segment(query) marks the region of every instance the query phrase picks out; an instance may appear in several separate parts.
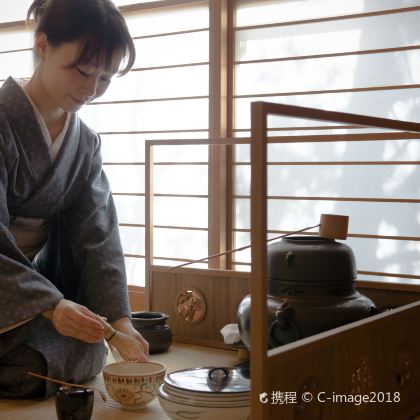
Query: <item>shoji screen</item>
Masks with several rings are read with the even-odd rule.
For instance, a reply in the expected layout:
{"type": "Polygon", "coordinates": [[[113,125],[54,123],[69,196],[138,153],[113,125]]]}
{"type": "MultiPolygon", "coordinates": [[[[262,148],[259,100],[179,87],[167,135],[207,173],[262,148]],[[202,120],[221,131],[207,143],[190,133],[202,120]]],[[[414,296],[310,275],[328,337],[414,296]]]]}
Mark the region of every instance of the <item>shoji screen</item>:
{"type": "Polygon", "coordinates": [[[30,77],[33,71],[32,50],[33,35],[24,24],[27,10],[32,1],[28,0],[23,0],[19,2],[3,2],[0,7],[0,85],[10,76],[20,78],[30,77]]]}
{"type": "MultiPolygon", "coordinates": [[[[238,0],[236,13],[235,54],[235,82],[236,136],[249,136],[249,106],[252,101],[261,100],[420,122],[420,25],[420,1],[391,1],[367,0],[342,2],[323,0],[289,1],[256,1],[238,0]]],[[[392,140],[375,141],[380,130],[316,123],[308,120],[274,119],[270,122],[270,136],[312,136],[302,143],[269,146],[269,231],[271,235],[294,230],[317,223],[322,212],[350,215],[350,238],[347,242],[355,252],[360,278],[370,280],[420,282],[420,217],[419,182],[420,141],[395,134],[392,140]],[[316,143],[316,136],[334,134],[340,142],[316,143]],[[370,142],[351,142],[347,136],[361,135],[370,142]]],[[[235,238],[237,246],[249,243],[249,147],[237,146],[235,161],[235,238]]],[[[236,254],[235,267],[240,270],[249,270],[249,252],[236,254]]]]}
{"type": "MultiPolygon", "coordinates": [[[[209,26],[208,7],[207,2],[195,2],[191,4],[147,8],[147,3],[138,9],[124,13],[135,43],[137,56],[133,71],[121,78],[115,78],[106,94],[80,112],[82,117],[101,134],[104,168],[110,180],[119,218],[121,234],[130,284],[144,286],[145,216],[144,140],[149,139],[208,138],[208,69],[209,65],[208,38],[209,26]]],[[[190,161],[201,161],[201,152],[194,153],[194,147],[188,157],[174,149],[162,159],[166,161],[156,167],[155,179],[159,196],[155,201],[155,245],[156,263],[169,264],[179,255],[179,243],[188,243],[192,234],[196,237],[201,233],[203,237],[197,244],[201,256],[207,253],[207,219],[195,222],[191,218],[189,224],[182,218],[183,208],[196,209],[196,214],[204,214],[202,208],[207,206],[207,155],[204,164],[193,165],[190,161]],[[188,181],[204,177],[204,189],[197,193],[188,181]]]]}

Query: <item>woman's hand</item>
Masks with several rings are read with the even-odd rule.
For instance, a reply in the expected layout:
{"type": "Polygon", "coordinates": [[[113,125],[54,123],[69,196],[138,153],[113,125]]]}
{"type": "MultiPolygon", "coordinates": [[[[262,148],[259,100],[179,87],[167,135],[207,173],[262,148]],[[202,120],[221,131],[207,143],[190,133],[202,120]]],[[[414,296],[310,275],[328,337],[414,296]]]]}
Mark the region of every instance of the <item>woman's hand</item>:
{"type": "Polygon", "coordinates": [[[63,299],[53,308],[41,314],[50,320],[58,332],[62,335],[72,337],[88,343],[93,343],[101,341],[104,336],[104,329],[101,323],[96,319],[96,315],[87,308],[81,305],[66,299],[63,299]]]}
{"type": "Polygon", "coordinates": [[[124,317],[117,320],[111,324],[114,329],[127,335],[135,339],[139,346],[139,350],[145,355],[145,359],[147,362],[149,355],[149,344],[138,331],[135,330],[129,318],[128,317],[124,317]]]}

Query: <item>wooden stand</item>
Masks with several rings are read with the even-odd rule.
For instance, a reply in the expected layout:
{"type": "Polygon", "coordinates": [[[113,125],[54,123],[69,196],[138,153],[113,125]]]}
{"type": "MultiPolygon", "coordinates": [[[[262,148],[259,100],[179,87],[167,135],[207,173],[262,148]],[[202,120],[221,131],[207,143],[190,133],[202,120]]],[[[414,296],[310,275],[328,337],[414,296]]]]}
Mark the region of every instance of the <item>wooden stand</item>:
{"type": "MultiPolygon", "coordinates": [[[[252,263],[251,284],[251,340],[252,420],[287,419],[375,419],[406,418],[420,412],[420,302],[408,305],[271,350],[267,352],[267,275],[266,271],[267,253],[266,245],[267,229],[267,115],[278,115],[401,130],[420,132],[419,124],[284,105],[261,102],[254,102],[251,106],[252,130],[251,153],[251,259],[252,263]],[[355,397],[369,400],[360,404],[354,402],[355,397]],[[333,397],[339,395],[341,400],[337,402],[333,397]],[[353,402],[344,402],[352,398],[353,402]]],[[[337,232],[331,232],[327,230],[323,233],[337,238],[337,232]]]]}

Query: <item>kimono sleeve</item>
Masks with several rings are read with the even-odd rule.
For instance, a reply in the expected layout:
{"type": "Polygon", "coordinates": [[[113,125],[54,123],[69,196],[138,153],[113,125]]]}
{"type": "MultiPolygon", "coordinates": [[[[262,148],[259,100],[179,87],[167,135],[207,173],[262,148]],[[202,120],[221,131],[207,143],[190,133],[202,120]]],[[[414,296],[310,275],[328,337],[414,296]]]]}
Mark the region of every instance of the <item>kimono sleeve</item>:
{"type": "Polygon", "coordinates": [[[78,292],[78,302],[86,306],[92,311],[108,318],[109,323],[124,316],[131,317],[128,299],[128,293],[124,258],[120,238],[116,211],[108,180],[102,168],[102,161],[100,151],[100,139],[98,136],[98,145],[94,154],[88,180],[86,184],[76,199],[64,214],[66,224],[72,244],[74,258],[81,274],[78,292]]]}
{"type": "MultiPolygon", "coordinates": [[[[13,236],[8,229],[10,217],[7,202],[8,170],[3,145],[3,139],[0,133],[0,309],[0,328],[4,328],[16,323],[38,315],[55,306],[63,296],[61,292],[46,278],[36,271],[33,265],[17,247],[13,236]]],[[[12,164],[8,161],[9,166],[12,164]]]]}

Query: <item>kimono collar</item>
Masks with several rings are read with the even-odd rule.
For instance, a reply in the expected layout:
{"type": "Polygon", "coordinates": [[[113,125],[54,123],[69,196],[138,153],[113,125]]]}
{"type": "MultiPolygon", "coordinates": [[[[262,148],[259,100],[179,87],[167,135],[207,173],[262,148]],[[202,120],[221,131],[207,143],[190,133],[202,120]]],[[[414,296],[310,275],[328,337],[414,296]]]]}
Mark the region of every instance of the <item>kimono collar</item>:
{"type": "MultiPolygon", "coordinates": [[[[50,170],[53,163],[49,147],[44,138],[43,133],[31,104],[25,93],[16,81],[10,76],[0,89],[0,102],[6,114],[15,137],[20,147],[21,158],[26,157],[28,165],[31,169],[33,178],[37,183],[45,178],[50,170]]],[[[70,119],[70,128],[74,124],[76,116],[73,114],[70,119]]],[[[66,148],[66,134],[62,148],[66,148]]],[[[78,145],[68,145],[71,149],[78,145]]]]}
{"type": "Polygon", "coordinates": [[[49,149],[44,139],[43,134],[32,107],[28,99],[16,81],[10,76],[0,90],[0,101],[8,118],[16,139],[22,147],[22,151],[29,161],[29,164],[34,172],[33,175],[37,179],[39,174],[45,175],[46,171],[52,163],[51,159],[46,165],[46,160],[50,155],[49,149]]]}

